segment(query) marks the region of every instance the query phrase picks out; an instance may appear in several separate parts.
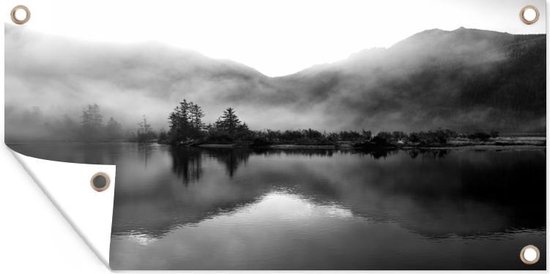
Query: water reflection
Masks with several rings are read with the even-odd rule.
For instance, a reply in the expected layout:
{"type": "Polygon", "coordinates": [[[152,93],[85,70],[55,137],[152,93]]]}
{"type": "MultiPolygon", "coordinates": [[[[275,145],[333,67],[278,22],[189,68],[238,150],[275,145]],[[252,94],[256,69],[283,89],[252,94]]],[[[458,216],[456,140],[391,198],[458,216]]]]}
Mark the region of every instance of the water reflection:
{"type": "MultiPolygon", "coordinates": [[[[377,151],[373,152],[317,150],[249,150],[174,148],[156,145],[141,147],[132,144],[95,146],[88,150],[80,146],[45,149],[28,147],[21,150],[59,160],[74,161],[111,161],[117,165],[117,175],[111,258],[113,268],[161,269],[195,268],[263,268],[286,269],[292,268],[417,269],[437,268],[452,269],[474,268],[483,269],[524,269],[516,253],[524,244],[536,244],[545,253],[546,192],[545,179],[545,151],[541,149],[506,149],[498,151],[446,150],[377,151]],[[385,250],[387,257],[380,257],[375,251],[385,250]],[[398,253],[400,260],[394,261],[398,253]]],[[[543,253],[543,260],[533,268],[545,268],[545,257],[543,253]]]]}
{"type": "Polygon", "coordinates": [[[242,164],[246,164],[247,161],[252,151],[240,149],[216,149],[211,148],[202,150],[210,157],[217,160],[220,163],[226,167],[228,177],[233,177],[238,167],[242,164]]]}
{"type": "Polygon", "coordinates": [[[153,148],[151,145],[145,144],[137,144],[137,147],[138,153],[145,167],[147,167],[148,162],[152,152],[153,148]]]}
{"type": "Polygon", "coordinates": [[[187,148],[177,148],[175,147],[170,149],[170,151],[172,158],[172,168],[173,172],[179,176],[182,180],[184,184],[189,184],[187,183],[197,181],[201,178],[202,170],[201,160],[202,154],[199,150],[187,148]]]}
{"type": "Polygon", "coordinates": [[[420,154],[422,157],[428,157],[440,159],[444,158],[447,154],[449,154],[451,150],[447,149],[410,149],[412,150],[407,150],[409,155],[412,159],[416,159],[420,154]]]}
{"type": "MultiPolygon", "coordinates": [[[[172,147],[170,151],[173,161],[173,172],[180,176],[185,184],[199,180],[203,171],[201,163],[203,156],[208,157],[215,160],[225,167],[227,175],[232,178],[240,165],[246,164],[251,155],[273,156],[290,155],[296,155],[314,157],[332,157],[335,153],[347,155],[350,154],[356,154],[377,159],[385,158],[389,156],[397,154],[398,150],[353,151],[352,150],[344,151],[305,149],[277,150],[257,149],[253,150],[249,149],[206,148],[179,147],[172,147]]],[[[439,158],[444,158],[451,150],[421,150],[415,149],[408,152],[409,156],[413,159],[420,155],[424,157],[439,158]]],[[[140,146],[140,152],[143,156],[145,168],[147,166],[147,160],[152,148],[149,145],[146,150],[140,146]]]]}
{"type": "Polygon", "coordinates": [[[544,227],[544,178],[544,151],[479,152],[471,151],[448,152],[436,151],[394,152],[381,158],[376,154],[316,151],[299,152],[295,151],[261,151],[212,149],[206,150],[188,149],[170,150],[170,155],[158,150],[156,158],[170,156],[172,173],[162,172],[156,167],[152,171],[148,165],[128,167],[133,176],[121,176],[117,189],[114,234],[127,233],[126,224],[141,223],[131,229],[145,233],[157,234],[161,231],[170,231],[172,227],[199,222],[221,213],[238,210],[241,206],[252,203],[273,189],[285,189],[293,193],[298,193],[318,204],[337,203],[349,208],[354,215],[382,221],[399,221],[403,226],[429,237],[439,237],[451,235],[465,236],[516,229],[544,227]],[[145,177],[152,172],[156,175],[141,188],[136,188],[137,177],[145,177]],[[146,204],[150,216],[137,215],[127,212],[146,204]],[[172,183],[182,180],[186,183],[193,181],[198,184],[180,186],[172,183]],[[167,228],[157,229],[163,222],[167,228]]]}

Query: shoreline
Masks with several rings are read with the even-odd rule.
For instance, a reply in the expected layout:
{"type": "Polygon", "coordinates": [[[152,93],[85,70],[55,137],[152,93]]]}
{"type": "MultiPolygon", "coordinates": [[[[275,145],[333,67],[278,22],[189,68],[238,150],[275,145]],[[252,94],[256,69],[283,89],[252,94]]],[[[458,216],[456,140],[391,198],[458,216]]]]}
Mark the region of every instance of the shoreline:
{"type": "Polygon", "coordinates": [[[485,150],[522,149],[546,149],[546,145],[521,144],[521,145],[516,144],[512,145],[494,144],[479,144],[457,145],[435,146],[384,146],[364,148],[358,147],[342,147],[335,145],[299,145],[293,144],[262,146],[250,146],[234,144],[201,144],[203,145],[189,146],[186,147],[192,147],[208,149],[210,148],[215,149],[255,149],[278,150],[353,150],[357,151],[398,150],[457,150],[462,149],[485,150]]]}
{"type": "Polygon", "coordinates": [[[486,150],[519,149],[546,149],[546,137],[498,137],[491,140],[485,141],[472,140],[460,138],[450,140],[445,144],[433,144],[395,143],[384,145],[375,144],[370,142],[366,143],[340,142],[332,144],[276,144],[256,145],[249,143],[231,143],[227,144],[205,143],[200,144],[192,143],[177,145],[166,144],[153,141],[143,143],[128,141],[88,142],[58,141],[44,142],[6,142],[6,146],[31,145],[51,145],[68,143],[85,145],[104,144],[119,144],[162,145],[177,147],[191,147],[209,149],[249,149],[282,150],[345,150],[364,151],[397,150],[444,150],[463,149],[486,150]]]}
{"type": "Polygon", "coordinates": [[[230,148],[288,150],[297,150],[301,149],[306,150],[356,150],[360,151],[393,150],[411,150],[418,149],[422,150],[453,149],[459,149],[463,148],[467,149],[488,150],[500,149],[521,148],[525,149],[546,148],[546,137],[533,137],[498,137],[487,140],[476,140],[465,138],[454,138],[445,143],[426,144],[406,142],[395,142],[383,144],[378,144],[371,142],[367,142],[363,143],[347,141],[342,141],[330,144],[277,144],[255,145],[248,143],[218,144],[211,143],[211,144],[189,144],[185,146],[204,148],[230,148]]]}

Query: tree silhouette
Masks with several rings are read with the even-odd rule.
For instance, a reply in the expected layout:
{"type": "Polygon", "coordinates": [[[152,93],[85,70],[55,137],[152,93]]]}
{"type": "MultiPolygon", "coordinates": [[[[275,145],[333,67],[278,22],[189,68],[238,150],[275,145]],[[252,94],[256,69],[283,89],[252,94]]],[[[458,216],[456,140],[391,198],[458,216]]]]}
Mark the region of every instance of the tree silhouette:
{"type": "Polygon", "coordinates": [[[117,139],[122,138],[123,135],[122,126],[119,122],[117,122],[112,116],[107,123],[106,128],[105,128],[108,139],[117,139]]]}
{"type": "Polygon", "coordinates": [[[202,119],[204,114],[200,106],[184,99],[174,110],[169,116],[170,128],[169,134],[171,143],[178,143],[187,142],[191,139],[196,139],[201,137],[204,126],[202,119]]]}
{"type": "Polygon", "coordinates": [[[197,138],[200,137],[203,127],[204,129],[204,123],[203,125],[202,119],[204,116],[204,114],[200,106],[197,105],[190,102],[190,117],[193,137],[197,138]]]}
{"type": "Polygon", "coordinates": [[[137,137],[137,141],[141,143],[144,142],[148,142],[156,138],[156,135],[153,130],[151,125],[147,122],[147,120],[145,116],[143,116],[143,120],[142,121],[138,123],[137,137]]]}
{"type": "Polygon", "coordinates": [[[85,107],[82,113],[81,119],[82,131],[83,138],[86,140],[94,140],[103,138],[101,131],[103,122],[103,116],[101,115],[99,106],[96,104],[92,104],[94,105],[89,105],[85,107]]]}
{"type": "Polygon", "coordinates": [[[237,129],[241,124],[241,122],[235,113],[234,109],[230,107],[225,110],[224,111],[222,115],[218,120],[215,125],[218,129],[225,131],[231,135],[233,135],[237,129]]]}

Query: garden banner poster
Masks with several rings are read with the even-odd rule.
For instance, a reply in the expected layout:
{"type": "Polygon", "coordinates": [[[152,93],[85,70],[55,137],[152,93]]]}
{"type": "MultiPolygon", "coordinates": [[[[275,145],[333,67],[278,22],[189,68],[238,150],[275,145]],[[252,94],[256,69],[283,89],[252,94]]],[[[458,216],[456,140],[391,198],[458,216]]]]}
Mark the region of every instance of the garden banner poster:
{"type": "Polygon", "coordinates": [[[5,17],[5,143],[90,247],[113,270],[189,270],[517,270],[546,269],[546,8],[543,0],[264,0],[150,0],[130,1],[8,0],[5,17]]]}

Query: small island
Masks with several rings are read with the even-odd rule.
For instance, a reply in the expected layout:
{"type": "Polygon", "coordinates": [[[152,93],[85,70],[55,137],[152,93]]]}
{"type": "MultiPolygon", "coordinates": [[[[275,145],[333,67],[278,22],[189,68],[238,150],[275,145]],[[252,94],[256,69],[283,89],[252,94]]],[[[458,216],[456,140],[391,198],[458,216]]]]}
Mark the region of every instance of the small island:
{"type": "Polygon", "coordinates": [[[144,143],[154,142],[176,146],[191,146],[209,148],[252,148],[275,149],[349,149],[366,150],[412,148],[445,148],[475,146],[546,146],[545,136],[499,136],[498,132],[493,130],[489,132],[479,131],[468,133],[461,133],[448,129],[440,129],[407,133],[400,131],[387,132],[383,131],[373,134],[370,130],[329,132],[312,129],[276,130],[251,130],[245,122],[241,121],[232,107],[225,109],[223,113],[214,123],[206,124],[202,121],[204,114],[200,106],[190,101],[184,99],[169,115],[170,130],[166,131],[155,132],[145,119],[140,124],[133,141],[144,143]]]}
{"type": "Polygon", "coordinates": [[[460,132],[450,129],[436,129],[410,132],[398,131],[383,131],[375,132],[365,129],[330,131],[309,128],[280,130],[266,129],[252,129],[238,117],[236,109],[232,107],[227,107],[214,122],[206,123],[203,119],[205,115],[202,107],[195,103],[184,99],[167,115],[169,128],[157,130],[153,127],[145,116],[137,123],[137,127],[124,125],[111,116],[105,123],[104,116],[98,104],[90,104],[84,107],[78,121],[68,115],[58,118],[48,117],[49,121],[45,121],[44,115],[40,109],[36,107],[21,114],[18,119],[29,125],[40,134],[28,134],[24,131],[12,131],[7,140],[13,143],[62,142],[97,143],[119,143],[128,142],[142,144],[161,144],[176,147],[219,148],[240,148],[286,150],[298,149],[351,150],[361,150],[365,151],[407,149],[443,149],[473,147],[477,149],[488,149],[504,147],[514,148],[546,147],[546,139],[544,133],[501,134],[493,129],[460,132]]]}

